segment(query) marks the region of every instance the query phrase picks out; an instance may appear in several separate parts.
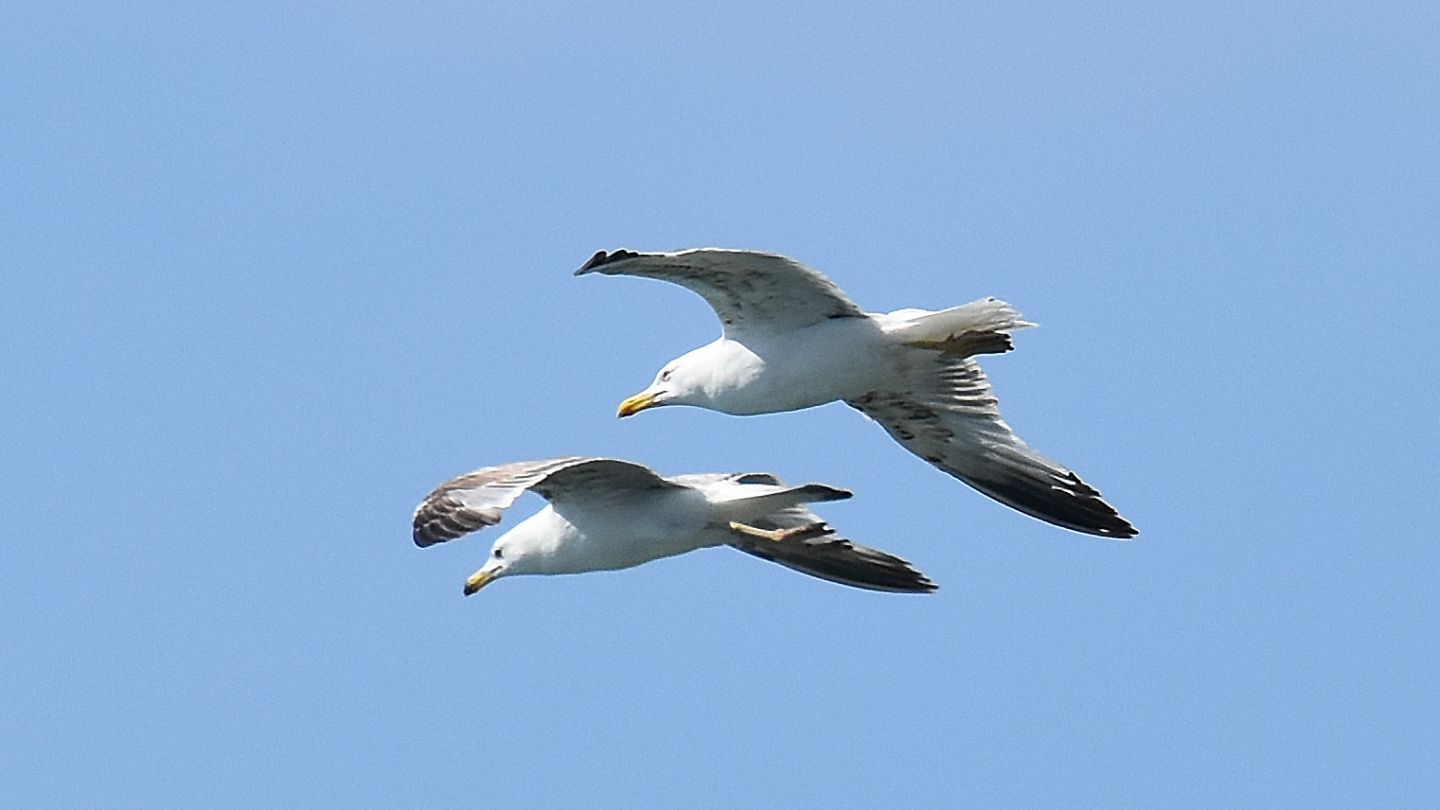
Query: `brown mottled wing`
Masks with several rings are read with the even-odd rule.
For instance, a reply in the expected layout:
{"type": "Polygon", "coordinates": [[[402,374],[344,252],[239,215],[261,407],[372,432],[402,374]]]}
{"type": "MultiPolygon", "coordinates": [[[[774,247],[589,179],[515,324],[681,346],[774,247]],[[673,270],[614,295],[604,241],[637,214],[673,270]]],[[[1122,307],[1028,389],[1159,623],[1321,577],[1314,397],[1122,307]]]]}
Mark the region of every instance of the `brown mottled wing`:
{"type": "Polygon", "coordinates": [[[846,402],[872,418],[906,449],[981,492],[1024,513],[1053,524],[1084,533],[1119,539],[1131,538],[1138,532],[1074,472],[1041,456],[1024,443],[1003,420],[986,376],[974,360],[939,356],[936,375],[915,390],[874,392],[846,402]]]}
{"type": "Polygon", "coordinates": [[[485,468],[454,478],[435,489],[415,510],[412,535],[416,545],[424,547],[451,540],[499,522],[503,512],[527,490],[533,490],[552,502],[594,497],[611,497],[619,493],[679,487],[644,466],[614,459],[581,457],[577,456],[515,463],[485,468]]]}
{"type": "Polygon", "coordinates": [[[630,275],[664,280],[689,288],[704,298],[716,312],[727,334],[741,334],[748,331],[783,331],[837,318],[864,317],[864,313],[829,278],[794,260],[777,254],[716,248],[702,248],[673,253],[639,253],[631,251],[599,252],[575,273],[581,275],[596,272],[609,275],[630,275]]]}
{"type": "Polygon", "coordinates": [[[416,545],[424,547],[453,539],[500,522],[503,510],[511,505],[533,484],[555,470],[585,459],[581,457],[563,457],[536,461],[524,461],[483,468],[447,481],[432,491],[416,509],[413,519],[413,538],[416,545]]]}

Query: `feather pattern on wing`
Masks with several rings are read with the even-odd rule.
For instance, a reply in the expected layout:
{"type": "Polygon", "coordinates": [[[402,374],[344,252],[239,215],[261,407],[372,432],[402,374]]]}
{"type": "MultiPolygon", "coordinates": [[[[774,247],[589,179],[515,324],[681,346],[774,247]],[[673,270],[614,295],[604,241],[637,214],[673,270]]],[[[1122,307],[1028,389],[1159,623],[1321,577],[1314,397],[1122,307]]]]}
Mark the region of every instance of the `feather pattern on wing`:
{"type": "Polygon", "coordinates": [[[908,391],[875,391],[846,403],[871,417],[905,448],[981,492],[1026,514],[1079,532],[1121,539],[1135,536],[1137,530],[1072,471],[1041,456],[1024,443],[1002,419],[987,378],[973,359],[937,355],[935,373],[918,379],[908,391]]]}
{"type": "MultiPolygon", "coordinates": [[[[883,551],[858,544],[832,534],[777,541],[750,537],[732,542],[731,546],[752,555],[818,578],[858,588],[878,591],[920,593],[934,591],[937,586],[926,575],[912,567],[907,561],[883,551]]],[[[763,529],[788,529],[821,524],[818,516],[804,507],[793,507],[770,515],[756,522],[756,527],[763,529]]]]}
{"type": "Polygon", "coordinates": [[[704,298],[714,309],[728,335],[751,331],[779,331],[814,324],[828,319],[866,316],[835,283],[820,273],[788,257],[769,253],[715,248],[702,248],[673,253],[637,253],[632,251],[598,252],[575,274],[631,275],[668,281],[689,288],[704,298]]]}
{"type": "Polygon", "coordinates": [[[510,506],[527,490],[535,491],[551,502],[680,487],[642,465],[615,459],[573,456],[536,461],[525,461],[485,468],[454,478],[437,487],[417,508],[414,515],[412,536],[416,545],[424,547],[454,539],[500,522],[504,510],[510,506]]]}

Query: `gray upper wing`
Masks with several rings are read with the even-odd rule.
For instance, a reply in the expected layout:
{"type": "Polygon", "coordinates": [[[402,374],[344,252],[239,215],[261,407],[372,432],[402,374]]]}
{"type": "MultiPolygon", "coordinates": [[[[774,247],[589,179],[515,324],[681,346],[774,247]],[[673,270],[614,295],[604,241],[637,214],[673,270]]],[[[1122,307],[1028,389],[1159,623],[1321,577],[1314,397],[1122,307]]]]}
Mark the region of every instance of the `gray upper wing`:
{"type": "Polygon", "coordinates": [[[685,286],[703,297],[713,308],[727,332],[778,331],[810,325],[834,318],[864,317],[864,313],[826,276],[786,256],[761,252],[714,248],[702,248],[670,253],[639,253],[622,249],[609,253],[598,251],[576,274],[630,275],[658,279],[685,286]]]}
{"type": "Polygon", "coordinates": [[[734,482],[740,484],[757,484],[779,486],[783,486],[783,482],[778,477],[771,473],[759,472],[748,472],[746,473],[695,473],[672,476],[670,480],[694,487],[699,487],[709,483],[724,482],[734,482]]]}
{"type": "Polygon", "coordinates": [[[412,536],[416,545],[424,547],[454,539],[499,522],[503,512],[527,490],[532,490],[553,502],[579,499],[592,496],[604,497],[622,493],[681,488],[679,484],[664,479],[645,466],[615,459],[572,456],[536,461],[525,461],[485,468],[454,478],[437,487],[417,508],[413,516],[412,536]]]}
{"type": "Polygon", "coordinates": [[[680,484],[663,477],[644,465],[618,459],[604,458],[588,458],[550,473],[530,488],[552,502],[570,501],[590,497],[608,498],[621,495],[647,493],[662,490],[687,488],[680,484]]]}

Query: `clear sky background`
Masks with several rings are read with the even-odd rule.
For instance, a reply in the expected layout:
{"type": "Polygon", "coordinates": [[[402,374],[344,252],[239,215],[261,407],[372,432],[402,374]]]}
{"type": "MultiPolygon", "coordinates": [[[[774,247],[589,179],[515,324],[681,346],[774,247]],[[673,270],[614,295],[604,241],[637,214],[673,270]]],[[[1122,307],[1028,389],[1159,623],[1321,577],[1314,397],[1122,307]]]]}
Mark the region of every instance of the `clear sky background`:
{"type": "MultiPolygon", "coordinates": [[[[1440,437],[1434,312],[1440,289],[1440,19],[1435,3],[949,4],[788,9],[765,5],[496,5],[70,4],[8,3],[0,46],[0,788],[11,806],[997,806],[1400,806],[1432,801],[1440,788],[1435,509],[1440,437]],[[705,244],[782,251],[828,273],[865,308],[942,307],[996,294],[1042,325],[987,363],[1007,418],[1029,442],[1099,487],[1142,531],[1131,544],[1076,535],[1015,514],[925,465],[845,406],[747,419],[673,407],[618,422],[613,409],[670,358],[715,337],[719,326],[698,296],[658,282],[569,275],[598,248],[677,249],[705,244]],[[506,580],[468,600],[459,591],[498,531],[422,551],[409,540],[410,511],[435,483],[481,465],[570,453],[623,455],[668,472],[760,470],[852,488],[856,498],[820,509],[846,535],[907,557],[942,585],[929,597],[851,591],[720,548],[612,574],[506,580]]],[[[542,503],[527,495],[508,523],[542,503]]]]}

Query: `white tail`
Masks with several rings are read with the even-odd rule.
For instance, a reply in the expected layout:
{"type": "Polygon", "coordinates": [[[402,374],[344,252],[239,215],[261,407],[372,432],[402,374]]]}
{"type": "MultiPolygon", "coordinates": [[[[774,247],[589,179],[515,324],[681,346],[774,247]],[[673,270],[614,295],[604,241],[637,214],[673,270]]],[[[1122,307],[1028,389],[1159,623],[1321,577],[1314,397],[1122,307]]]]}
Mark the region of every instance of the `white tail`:
{"type": "Polygon", "coordinates": [[[996,353],[1010,350],[1010,342],[1005,332],[1036,326],[1021,317],[1018,311],[1004,301],[991,297],[939,311],[909,309],[892,312],[881,317],[883,328],[907,344],[965,356],[982,353],[996,353]]]}

